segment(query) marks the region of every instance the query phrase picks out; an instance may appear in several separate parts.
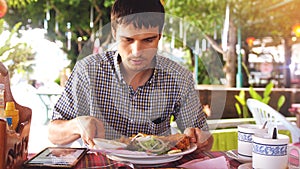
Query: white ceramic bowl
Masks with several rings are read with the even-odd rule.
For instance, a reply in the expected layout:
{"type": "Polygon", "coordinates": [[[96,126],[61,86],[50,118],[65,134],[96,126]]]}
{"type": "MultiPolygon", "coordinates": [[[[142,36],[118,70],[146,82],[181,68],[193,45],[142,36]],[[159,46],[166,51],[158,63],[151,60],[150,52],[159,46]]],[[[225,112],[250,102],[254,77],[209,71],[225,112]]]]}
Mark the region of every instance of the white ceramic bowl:
{"type": "Polygon", "coordinates": [[[253,140],[252,139],[252,135],[261,133],[263,134],[267,134],[268,130],[267,128],[263,129],[262,130],[262,125],[250,124],[240,124],[242,125],[238,125],[238,157],[240,160],[247,161],[251,162],[252,158],[252,144],[253,140]]]}
{"type": "Polygon", "coordinates": [[[288,151],[289,137],[285,135],[279,134],[277,139],[273,139],[269,137],[263,136],[253,135],[253,150],[252,167],[256,169],[256,168],[263,169],[286,169],[288,164],[288,151]]]}

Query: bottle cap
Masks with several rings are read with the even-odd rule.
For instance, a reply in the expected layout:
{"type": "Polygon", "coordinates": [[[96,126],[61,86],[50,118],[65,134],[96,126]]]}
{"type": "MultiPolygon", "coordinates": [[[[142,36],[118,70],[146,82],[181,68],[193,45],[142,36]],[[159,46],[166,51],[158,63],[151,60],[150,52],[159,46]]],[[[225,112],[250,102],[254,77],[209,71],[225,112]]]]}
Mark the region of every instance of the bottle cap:
{"type": "Polygon", "coordinates": [[[14,102],[6,102],[6,105],[5,110],[15,110],[15,106],[14,102]]]}

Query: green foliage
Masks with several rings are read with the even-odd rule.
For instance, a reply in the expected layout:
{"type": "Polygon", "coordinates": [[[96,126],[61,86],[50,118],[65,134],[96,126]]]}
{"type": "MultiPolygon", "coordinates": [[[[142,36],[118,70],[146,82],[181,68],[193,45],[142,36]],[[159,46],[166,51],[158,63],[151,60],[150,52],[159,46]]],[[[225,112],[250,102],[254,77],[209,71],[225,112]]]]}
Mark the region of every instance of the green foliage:
{"type": "Polygon", "coordinates": [[[2,19],[0,19],[0,33],[1,35],[4,30],[4,25],[3,27],[4,24],[4,20],[2,19]]]}
{"type": "MultiPolygon", "coordinates": [[[[258,39],[262,37],[261,34],[271,36],[270,29],[278,29],[270,26],[266,23],[272,22],[267,14],[265,14],[265,9],[270,7],[274,3],[273,1],[264,3],[263,4],[258,0],[246,1],[248,0],[229,0],[225,1],[215,0],[187,0],[183,1],[173,0],[168,0],[166,4],[166,12],[171,15],[182,18],[188,24],[184,24],[185,30],[188,30],[189,34],[193,35],[187,39],[188,43],[193,43],[197,34],[192,31],[193,26],[200,29],[203,34],[208,35],[205,37],[217,37],[209,41],[213,44],[219,44],[219,40],[221,39],[225,16],[226,7],[228,4],[230,11],[230,23],[228,39],[229,39],[228,48],[232,50],[226,51],[217,45],[212,45],[214,48],[226,57],[226,65],[230,65],[230,67],[225,66],[223,70],[225,71],[228,85],[233,87],[235,84],[235,69],[233,69],[236,65],[234,53],[236,44],[232,39],[236,39],[236,33],[235,29],[239,26],[241,26],[242,34],[242,40],[245,40],[248,36],[253,36],[258,39]],[[259,33],[259,37],[255,35],[259,33]]],[[[207,78],[204,78],[204,82],[206,83],[207,78]]]]}
{"type": "MultiPolygon", "coordinates": [[[[79,55],[77,37],[83,37],[83,41],[81,42],[84,46],[93,34],[95,36],[99,28],[100,22],[104,25],[110,22],[110,9],[112,4],[115,0],[45,0],[8,0],[9,11],[4,17],[9,25],[12,26],[19,22],[23,22],[22,28],[32,27],[33,28],[39,28],[43,27],[44,22],[46,18],[46,12],[48,11],[50,15],[50,19],[46,21],[48,25],[47,35],[48,39],[52,41],[59,40],[66,44],[66,39],[65,34],[67,30],[67,23],[70,22],[71,26],[72,37],[71,42],[72,46],[69,52],[64,46],[63,49],[67,54],[68,59],[71,61],[69,67],[72,68],[75,64],[79,55]],[[92,29],[90,26],[90,10],[93,6],[94,13],[93,22],[94,26],[92,29]],[[56,23],[58,26],[58,31],[54,29],[56,23]]],[[[103,42],[107,39],[107,34],[104,34],[101,38],[101,42],[103,42]]]]}
{"type": "Polygon", "coordinates": [[[243,106],[247,105],[246,104],[245,97],[245,91],[243,90],[241,90],[239,94],[240,95],[235,95],[236,100],[243,106]]]}
{"type": "Polygon", "coordinates": [[[269,82],[266,86],[264,91],[263,93],[263,97],[258,94],[254,89],[253,86],[250,86],[249,89],[249,93],[251,96],[253,98],[262,102],[266,104],[268,104],[271,98],[270,99],[270,95],[274,86],[275,85],[271,82],[269,82]]]}
{"type": "MultiPolygon", "coordinates": [[[[204,33],[212,37],[216,34],[218,39],[220,39],[224,23],[226,5],[229,5],[230,11],[230,17],[234,27],[241,26],[242,41],[245,41],[247,37],[251,36],[260,39],[266,37],[272,37],[275,45],[281,43],[282,37],[291,37],[291,29],[294,24],[299,22],[299,11],[300,1],[295,1],[297,0],[282,3],[282,1],[278,0],[263,1],[259,0],[207,0],[166,0],[166,12],[171,15],[183,18],[190,25],[185,25],[189,30],[189,27],[194,26],[200,29],[204,33]]],[[[229,37],[233,37],[231,34],[229,37]]]]}
{"type": "Polygon", "coordinates": [[[56,78],[54,82],[59,85],[61,84],[61,80],[59,76],[58,78],[56,78]]]}
{"type": "MultiPolygon", "coordinates": [[[[10,77],[13,77],[14,73],[16,72],[27,75],[31,72],[33,71],[32,66],[33,66],[29,61],[33,60],[35,55],[32,51],[32,48],[25,43],[21,43],[13,44],[11,42],[12,37],[18,33],[16,32],[20,29],[21,23],[17,23],[10,31],[10,33],[8,37],[5,41],[3,46],[0,46],[0,61],[4,63],[8,66],[8,70],[10,77]]],[[[4,20],[0,18],[0,37],[4,31],[4,20]]]]}
{"type": "MultiPolygon", "coordinates": [[[[199,55],[198,62],[198,74],[197,76],[198,84],[221,84],[220,79],[225,77],[223,76],[225,76],[223,72],[215,63],[217,59],[221,59],[215,52],[210,49],[211,50],[204,51],[200,57],[199,55]]],[[[191,71],[194,71],[194,67],[193,63],[194,59],[195,56],[191,53],[193,51],[189,49],[186,49],[186,53],[183,57],[183,58],[185,61],[185,63],[181,63],[191,71]]]]}
{"type": "Polygon", "coordinates": [[[220,79],[225,77],[223,70],[222,69],[222,67],[219,67],[215,64],[220,60],[221,60],[220,56],[214,51],[211,49],[208,50],[203,52],[201,56],[199,56],[198,63],[198,76],[197,76],[199,85],[200,84],[221,84],[220,79]]]}
{"type": "MultiPolygon", "coordinates": [[[[1,56],[6,52],[14,48],[16,46],[12,46],[11,43],[11,39],[12,37],[16,32],[19,28],[21,24],[22,23],[16,23],[18,24],[14,25],[13,29],[12,29],[10,34],[8,38],[5,41],[4,45],[0,47],[0,56],[1,56]]],[[[4,20],[2,19],[0,19],[0,34],[2,34],[4,30],[4,20]]]]}
{"type": "Polygon", "coordinates": [[[105,0],[104,3],[104,7],[108,8],[112,6],[114,2],[114,0],[105,0]]]}
{"type": "MultiPolygon", "coordinates": [[[[274,83],[270,82],[266,85],[266,86],[262,97],[253,87],[251,83],[251,86],[249,88],[249,93],[252,98],[260,101],[266,104],[269,104],[269,102],[271,99],[271,97],[270,96],[274,87],[274,83]]],[[[239,103],[235,103],[235,107],[237,111],[239,117],[249,117],[249,111],[247,107],[246,102],[245,91],[243,90],[241,90],[239,94],[240,95],[235,95],[235,97],[238,102],[239,103]],[[245,113],[243,114],[248,114],[248,116],[243,116],[242,114],[244,111],[245,113]],[[240,105],[243,109],[243,112],[242,111],[240,107],[240,105]]],[[[278,98],[277,105],[276,111],[277,110],[278,112],[285,102],[285,97],[286,96],[282,95],[278,98]]],[[[249,77],[250,75],[249,71],[245,64],[242,64],[247,76],[249,77]]]]}
{"type": "MultiPolygon", "coordinates": [[[[280,38],[290,36],[292,26],[298,21],[300,1],[291,1],[282,7],[277,9],[272,9],[276,4],[280,4],[281,1],[275,0],[261,2],[261,0],[196,0],[165,0],[166,13],[183,19],[187,23],[184,26],[191,36],[187,38],[187,43],[190,44],[195,41],[193,34],[191,30],[194,27],[201,30],[201,32],[211,36],[212,37],[215,33],[220,40],[224,22],[226,5],[230,5],[230,17],[233,22],[233,26],[241,25],[242,29],[242,41],[251,35],[257,39],[268,36],[271,36],[280,42],[280,38]]],[[[5,17],[10,26],[12,26],[19,22],[24,23],[23,27],[29,25],[34,28],[37,27],[42,27],[45,17],[46,11],[49,10],[51,18],[48,22],[48,36],[50,40],[61,40],[65,42],[66,23],[71,21],[72,41],[72,50],[68,52],[68,58],[72,61],[70,65],[74,65],[79,55],[77,37],[88,37],[88,39],[98,30],[100,20],[102,20],[104,25],[110,22],[110,8],[115,0],[24,0],[7,0],[9,11],[5,17]],[[94,28],[89,28],[90,10],[91,4],[94,8],[94,28]],[[60,27],[58,33],[54,30],[56,21],[60,27]]],[[[204,76],[203,81],[208,82],[208,78],[204,76]]],[[[107,36],[100,40],[105,41],[107,36]]]]}
{"type": "Polygon", "coordinates": [[[282,107],[285,102],[285,100],[286,100],[284,96],[283,95],[279,97],[277,104],[277,111],[279,111],[281,107],[282,107]]]}
{"type": "Polygon", "coordinates": [[[244,89],[243,91],[242,89],[239,93],[239,95],[235,95],[235,99],[239,102],[237,103],[235,103],[235,107],[237,111],[239,117],[243,117],[246,118],[250,117],[247,107],[246,102],[246,97],[244,89]],[[240,107],[241,104],[242,110],[240,107]]]}
{"type": "MultiPolygon", "coordinates": [[[[249,93],[252,98],[262,102],[268,105],[271,98],[270,96],[274,86],[275,85],[271,82],[269,82],[266,86],[262,97],[251,85],[249,88],[249,93]]],[[[246,118],[250,117],[248,107],[247,109],[245,91],[243,90],[242,89],[239,93],[239,95],[235,95],[235,99],[239,102],[235,103],[235,107],[237,111],[239,117],[243,117],[246,118]],[[242,107],[242,111],[240,107],[240,105],[242,107]]],[[[277,103],[277,107],[276,109],[278,112],[283,105],[285,101],[285,96],[283,95],[281,95],[278,100],[277,103]]]]}
{"type": "Polygon", "coordinates": [[[8,5],[15,8],[23,8],[27,6],[28,4],[33,3],[39,1],[37,0],[7,0],[8,5]]]}
{"type": "Polygon", "coordinates": [[[238,115],[240,117],[244,117],[242,115],[242,111],[239,104],[237,103],[235,103],[235,107],[238,115]]]}
{"type": "Polygon", "coordinates": [[[221,31],[222,27],[219,26],[223,24],[223,23],[225,7],[226,7],[226,1],[222,1],[200,0],[192,0],[186,1],[172,0],[168,0],[165,6],[166,8],[166,13],[170,14],[174,16],[184,18],[184,20],[191,24],[190,26],[196,27],[200,29],[201,29],[201,31],[207,34],[212,35],[216,30],[219,34],[221,31]]]}

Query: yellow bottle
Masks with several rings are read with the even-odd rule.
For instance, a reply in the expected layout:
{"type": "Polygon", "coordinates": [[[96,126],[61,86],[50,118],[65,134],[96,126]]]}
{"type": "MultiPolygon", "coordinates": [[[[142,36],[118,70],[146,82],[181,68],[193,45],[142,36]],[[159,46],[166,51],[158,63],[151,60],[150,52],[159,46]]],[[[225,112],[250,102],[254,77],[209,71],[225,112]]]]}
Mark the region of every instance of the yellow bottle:
{"type": "Polygon", "coordinates": [[[13,102],[6,102],[5,112],[4,110],[5,117],[11,117],[12,119],[12,129],[15,130],[16,130],[17,126],[18,126],[19,118],[19,110],[15,109],[15,103],[13,102]]]}

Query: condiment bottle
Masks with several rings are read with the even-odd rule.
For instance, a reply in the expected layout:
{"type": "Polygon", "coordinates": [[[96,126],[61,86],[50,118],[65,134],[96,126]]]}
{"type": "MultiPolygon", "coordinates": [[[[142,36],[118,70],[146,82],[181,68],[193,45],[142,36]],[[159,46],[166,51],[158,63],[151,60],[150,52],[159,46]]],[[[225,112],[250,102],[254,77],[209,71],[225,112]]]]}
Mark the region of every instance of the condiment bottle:
{"type": "Polygon", "coordinates": [[[13,102],[6,102],[6,105],[4,113],[5,113],[5,117],[11,117],[12,119],[12,129],[15,130],[16,130],[17,126],[18,126],[19,118],[19,110],[15,109],[15,103],[13,102]]]}
{"type": "Polygon", "coordinates": [[[0,84],[0,119],[1,117],[4,118],[5,117],[4,112],[4,105],[5,107],[4,103],[5,105],[4,100],[4,88],[5,88],[4,84],[0,84]]]}
{"type": "Polygon", "coordinates": [[[6,117],[7,125],[7,129],[12,130],[13,130],[12,123],[12,117],[6,117]]]}

